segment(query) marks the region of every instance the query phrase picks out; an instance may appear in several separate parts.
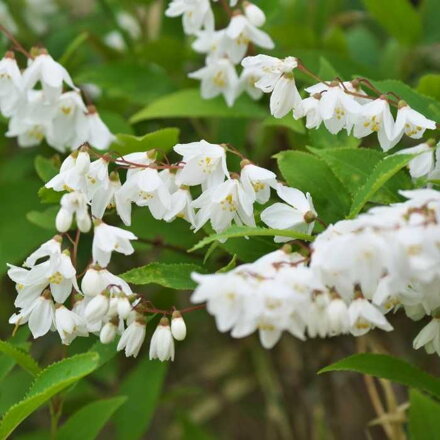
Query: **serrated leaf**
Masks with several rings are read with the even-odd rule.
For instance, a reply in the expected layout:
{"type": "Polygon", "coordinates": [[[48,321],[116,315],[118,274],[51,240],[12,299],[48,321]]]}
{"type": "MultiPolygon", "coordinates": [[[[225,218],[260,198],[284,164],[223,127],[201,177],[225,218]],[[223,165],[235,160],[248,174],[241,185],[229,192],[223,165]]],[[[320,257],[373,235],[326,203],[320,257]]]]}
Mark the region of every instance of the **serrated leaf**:
{"type": "Polygon", "coordinates": [[[127,398],[123,396],[113,398],[104,400],[100,400],[87,404],[70,417],[59,430],[56,437],[63,440],[92,440],[96,439],[99,433],[117,409],[126,402],[127,398]]]}
{"type": "Polygon", "coordinates": [[[262,119],[268,116],[268,112],[264,108],[245,96],[237,100],[233,107],[228,107],[222,97],[207,100],[202,98],[198,89],[186,89],[161,97],[131,117],[131,123],[136,123],[144,120],[166,118],[189,118],[193,117],[198,118],[210,117],[227,118],[251,118],[262,119]]]}
{"type": "MultiPolygon", "coordinates": [[[[363,185],[377,164],[386,157],[384,153],[376,150],[362,148],[362,149],[345,148],[326,150],[308,148],[315,154],[322,158],[348,190],[352,196],[358,191],[359,187],[363,185]]],[[[398,201],[400,197],[396,194],[398,190],[407,189],[411,187],[411,181],[409,177],[402,172],[390,179],[378,193],[379,198],[378,201],[384,203],[389,203],[398,201]]]]}
{"type": "Polygon", "coordinates": [[[19,424],[23,422],[28,416],[45,403],[53,396],[95,370],[100,359],[96,353],[85,353],[83,354],[74,356],[52,364],[41,372],[36,378],[23,400],[13,406],[6,412],[1,421],[0,426],[0,438],[5,438],[11,434],[19,424]]]}
{"type": "Polygon", "coordinates": [[[119,392],[128,398],[127,402],[118,410],[113,418],[115,423],[117,440],[136,440],[143,437],[143,435],[148,429],[157,406],[159,398],[169,363],[149,360],[144,358],[134,368],[123,381],[120,387],[119,392]]]}
{"type": "Polygon", "coordinates": [[[181,290],[187,290],[195,288],[196,284],[191,279],[191,272],[204,272],[203,267],[193,264],[182,263],[180,264],[170,264],[154,262],[142,267],[132,269],[119,276],[130,283],[138,285],[152,284],[158,284],[169,288],[181,290]]]}
{"type": "Polygon", "coordinates": [[[267,228],[240,226],[233,226],[220,233],[211,235],[203,239],[188,251],[192,252],[214,242],[231,238],[243,237],[266,236],[279,236],[292,238],[292,240],[297,239],[307,241],[313,241],[313,236],[292,230],[284,230],[267,228]]]}
{"type": "Polygon", "coordinates": [[[366,7],[370,13],[391,35],[404,44],[412,44],[416,42],[421,38],[422,26],[421,18],[417,11],[412,5],[409,0],[363,0],[366,7]]]}
{"type": "Polygon", "coordinates": [[[440,431],[440,404],[429,397],[416,390],[412,389],[410,393],[409,424],[409,431],[411,440],[429,440],[437,438],[438,434],[440,431]]]}
{"type": "Polygon", "coordinates": [[[6,355],[11,358],[21,367],[26,371],[32,375],[36,375],[40,373],[41,369],[35,360],[27,353],[23,350],[13,345],[6,341],[0,340],[0,351],[6,355]]]}
{"type": "Polygon", "coordinates": [[[38,175],[43,182],[47,182],[59,172],[59,166],[56,165],[53,159],[46,158],[40,155],[38,155],[35,159],[34,163],[35,169],[38,175]]]}
{"type": "Polygon", "coordinates": [[[139,152],[151,150],[153,148],[165,153],[172,149],[178,142],[180,129],[176,128],[165,128],[154,132],[145,134],[144,136],[136,136],[124,134],[116,134],[117,144],[114,149],[120,154],[123,155],[135,152],[139,152]]]}
{"type": "Polygon", "coordinates": [[[36,211],[36,210],[28,212],[26,215],[27,220],[32,223],[42,228],[51,231],[56,231],[55,223],[55,219],[57,214],[59,210],[59,206],[53,206],[48,208],[44,211],[36,211]]]}
{"type": "Polygon", "coordinates": [[[364,206],[385,183],[400,170],[407,165],[410,160],[415,156],[413,155],[407,155],[402,154],[398,155],[389,156],[379,162],[363,185],[362,185],[354,196],[353,201],[348,218],[354,218],[361,211],[364,206]]]}
{"type": "Polygon", "coordinates": [[[322,369],[317,373],[319,374],[336,371],[352,371],[386,379],[411,387],[425,391],[439,398],[440,398],[440,379],[428,374],[416,367],[400,359],[387,355],[366,353],[368,354],[358,354],[345,358],[322,369]]]}
{"type": "Polygon", "coordinates": [[[284,178],[290,186],[297,188],[304,192],[308,192],[312,195],[313,201],[319,217],[327,223],[331,223],[341,219],[349,212],[351,202],[351,198],[347,190],[324,161],[318,157],[308,153],[297,151],[284,151],[276,155],[280,170],[284,178]]]}
{"type": "Polygon", "coordinates": [[[356,148],[361,144],[361,139],[355,138],[354,136],[348,135],[345,131],[341,131],[337,134],[333,134],[328,131],[325,126],[321,125],[319,128],[308,131],[308,135],[310,140],[310,145],[317,148],[324,149],[352,148],[356,148]]]}

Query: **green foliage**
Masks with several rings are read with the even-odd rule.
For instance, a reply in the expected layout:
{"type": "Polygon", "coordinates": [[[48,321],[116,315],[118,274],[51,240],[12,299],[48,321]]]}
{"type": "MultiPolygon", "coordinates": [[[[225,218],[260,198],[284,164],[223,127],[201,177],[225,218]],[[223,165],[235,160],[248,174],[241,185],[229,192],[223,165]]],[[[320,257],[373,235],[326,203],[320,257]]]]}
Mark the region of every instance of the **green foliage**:
{"type": "Polygon", "coordinates": [[[440,101],[440,74],[426,74],[420,78],[417,87],[417,91],[422,94],[436,99],[436,100],[440,101]]]}
{"type": "Polygon", "coordinates": [[[49,231],[56,233],[55,222],[55,218],[58,212],[59,208],[58,206],[52,206],[43,211],[38,211],[34,210],[27,213],[26,216],[27,220],[33,224],[49,231]]]}
{"type": "Polygon", "coordinates": [[[377,191],[384,186],[386,182],[405,166],[407,165],[410,160],[415,156],[412,155],[401,155],[387,156],[379,162],[365,182],[354,195],[353,202],[348,217],[353,218],[357,215],[368,201],[370,201],[377,191]]]}
{"type": "Polygon", "coordinates": [[[292,240],[297,239],[308,241],[312,241],[313,237],[307,234],[306,234],[292,230],[282,230],[267,228],[240,226],[233,226],[220,233],[211,235],[203,239],[190,249],[189,252],[192,252],[216,241],[220,241],[231,238],[243,237],[266,236],[279,236],[292,238],[292,240]]]}
{"type": "Polygon", "coordinates": [[[409,426],[410,440],[429,440],[437,438],[438,434],[440,431],[440,404],[417,390],[412,389],[410,392],[409,426]]]}
{"type": "Polygon", "coordinates": [[[59,430],[56,437],[63,440],[92,440],[96,439],[99,433],[112,416],[127,400],[125,396],[108,399],[95,401],[84,406],[69,418],[59,430]]]}
{"type": "Polygon", "coordinates": [[[51,179],[58,173],[59,169],[59,164],[54,162],[56,160],[46,158],[40,155],[37,155],[34,162],[36,172],[42,181],[46,183],[51,179]]]}
{"type": "Polygon", "coordinates": [[[153,149],[157,149],[161,152],[165,153],[172,149],[172,147],[178,143],[180,129],[174,128],[165,128],[160,130],[146,134],[142,136],[136,136],[124,134],[117,134],[117,144],[114,149],[120,154],[123,155],[135,152],[146,151],[153,149]]]}
{"type": "Polygon", "coordinates": [[[320,370],[319,374],[336,371],[352,371],[390,380],[410,387],[425,391],[440,399],[440,379],[439,379],[428,374],[416,367],[400,359],[391,356],[379,354],[356,354],[336,362],[320,370]]]}
{"type": "Polygon", "coordinates": [[[296,151],[287,151],[279,153],[276,157],[282,175],[289,185],[311,194],[319,217],[328,223],[336,221],[348,213],[351,199],[349,193],[327,164],[320,158],[308,153],[296,151]]]}
{"type": "Polygon", "coordinates": [[[133,123],[151,119],[170,118],[207,118],[211,117],[224,118],[254,118],[261,119],[267,117],[268,111],[256,103],[249,98],[244,96],[237,101],[233,107],[228,107],[221,96],[207,101],[201,97],[199,89],[185,89],[160,98],[132,116],[131,121],[133,123]]]}
{"type": "Polygon", "coordinates": [[[22,400],[10,408],[4,415],[0,424],[0,438],[4,438],[11,434],[22,421],[38,408],[47,402],[50,398],[95,370],[99,361],[99,357],[94,353],[85,353],[80,355],[74,356],[53,364],[48,367],[38,375],[25,396],[22,400]]]}
{"type": "Polygon", "coordinates": [[[420,39],[422,30],[422,24],[421,17],[411,4],[409,0],[389,0],[385,1],[379,0],[363,0],[363,2],[370,13],[390,34],[404,44],[409,45],[416,42],[420,39]]]}
{"type": "Polygon", "coordinates": [[[137,440],[146,432],[150,424],[159,399],[163,384],[166,375],[168,364],[157,361],[151,361],[144,359],[137,362],[136,366],[126,377],[122,382],[119,390],[120,394],[127,396],[127,402],[118,410],[113,418],[115,424],[117,437],[118,440],[137,440]]]}
{"type": "Polygon", "coordinates": [[[0,340],[0,351],[6,355],[14,360],[19,366],[32,375],[36,375],[40,373],[41,369],[37,363],[28,353],[6,341],[0,340]]]}
{"type": "Polygon", "coordinates": [[[190,276],[192,272],[204,272],[203,267],[193,264],[167,264],[154,262],[142,267],[132,269],[119,276],[128,282],[137,285],[154,284],[158,284],[169,288],[181,290],[189,290],[195,288],[196,284],[192,281],[190,276]]]}

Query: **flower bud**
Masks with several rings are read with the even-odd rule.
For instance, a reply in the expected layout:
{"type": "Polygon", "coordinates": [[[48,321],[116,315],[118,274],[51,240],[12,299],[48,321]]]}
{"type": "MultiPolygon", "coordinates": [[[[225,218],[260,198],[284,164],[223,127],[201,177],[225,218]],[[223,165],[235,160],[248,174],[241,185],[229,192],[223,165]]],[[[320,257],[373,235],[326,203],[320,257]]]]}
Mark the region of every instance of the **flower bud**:
{"type": "Polygon", "coordinates": [[[349,321],[348,308],[344,301],[340,298],[336,298],[331,300],[327,308],[327,314],[330,334],[334,335],[347,333],[349,329],[349,321]]]}
{"type": "Polygon", "coordinates": [[[91,220],[88,214],[86,214],[82,216],[77,216],[76,220],[78,228],[81,232],[86,233],[90,231],[91,227],[91,220]]]}
{"type": "Polygon", "coordinates": [[[132,309],[131,303],[127,297],[121,297],[119,298],[118,299],[117,308],[117,312],[120,318],[122,319],[126,319],[129,315],[132,309]]]}
{"type": "Polygon", "coordinates": [[[56,226],[56,229],[60,232],[66,232],[70,229],[72,222],[72,214],[64,208],[60,208],[60,209],[57,214],[55,222],[56,226]]]}
{"type": "Polygon", "coordinates": [[[114,339],[116,335],[117,331],[117,327],[112,321],[108,321],[102,328],[100,332],[100,342],[103,344],[107,344],[111,343],[114,339]]]}
{"type": "Polygon", "coordinates": [[[90,164],[90,158],[89,154],[85,151],[80,151],[78,154],[76,161],[75,166],[76,169],[79,174],[83,174],[87,172],[89,168],[90,164]]]}
{"type": "Polygon", "coordinates": [[[93,297],[99,294],[103,290],[103,285],[101,275],[101,270],[99,270],[94,267],[90,267],[86,272],[82,280],[81,287],[82,292],[87,296],[93,297]]]}
{"type": "Polygon", "coordinates": [[[164,317],[161,320],[152,337],[150,345],[150,350],[149,354],[150,360],[158,359],[162,362],[168,360],[174,360],[174,342],[170,327],[168,318],[164,317]]]}
{"type": "Polygon", "coordinates": [[[94,322],[100,321],[108,312],[110,300],[107,291],[103,291],[103,292],[96,296],[91,299],[87,306],[85,310],[85,317],[87,321],[94,322]]]}
{"type": "Polygon", "coordinates": [[[180,312],[178,311],[174,311],[172,315],[171,326],[171,331],[172,335],[176,340],[181,341],[185,339],[187,331],[185,322],[180,312]]]}
{"type": "Polygon", "coordinates": [[[262,26],[265,22],[266,21],[266,17],[263,11],[257,6],[252,3],[248,2],[245,2],[244,7],[244,11],[245,15],[251,24],[258,27],[262,26]]]}

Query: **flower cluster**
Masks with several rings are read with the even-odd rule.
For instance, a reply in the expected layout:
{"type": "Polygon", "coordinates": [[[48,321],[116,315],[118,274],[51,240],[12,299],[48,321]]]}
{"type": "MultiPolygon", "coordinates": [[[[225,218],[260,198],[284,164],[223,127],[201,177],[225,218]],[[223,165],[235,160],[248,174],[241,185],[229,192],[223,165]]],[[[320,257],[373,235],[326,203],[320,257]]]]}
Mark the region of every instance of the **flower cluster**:
{"type": "Polygon", "coordinates": [[[355,219],[337,222],[318,235],[312,245],[310,258],[292,252],[286,247],[263,257],[253,263],[240,266],[227,273],[207,275],[193,274],[194,280],[199,283],[192,297],[194,303],[207,302],[207,309],[215,318],[220,331],[230,331],[233,337],[245,337],[258,329],[262,344],[267,348],[272,347],[279,339],[283,331],[287,331],[300,339],[331,336],[350,333],[357,337],[376,327],[389,332],[393,328],[384,315],[402,308],[407,316],[416,321],[427,315],[433,319],[414,340],[415,349],[424,346],[429,353],[436,352],[440,355],[440,299],[438,292],[440,277],[440,192],[428,189],[401,192],[409,200],[394,205],[374,208],[355,219]]]}
{"type": "MultiPolygon", "coordinates": [[[[194,72],[190,73],[190,77],[201,81],[201,94],[206,100],[222,94],[228,105],[232,106],[237,97],[245,92],[255,99],[260,98],[262,94],[253,84],[259,79],[251,71],[247,70],[238,75],[236,67],[242,60],[248,51],[249,47],[253,45],[266,49],[272,49],[274,44],[270,36],[259,28],[264,25],[266,18],[264,12],[257,6],[247,1],[242,2],[242,7],[231,12],[230,21],[225,29],[215,30],[214,16],[209,0],[171,0],[165,15],[171,17],[182,16],[184,32],[188,35],[192,35],[196,37],[192,45],[193,50],[206,55],[206,62],[204,67],[194,72]]],[[[235,8],[237,1],[231,1],[230,5],[235,8]]]]}
{"type": "Polygon", "coordinates": [[[299,69],[308,73],[308,71],[297,58],[291,57],[280,59],[265,55],[259,55],[251,57],[246,57],[242,62],[244,69],[243,74],[253,75],[258,79],[255,83],[255,87],[265,93],[271,93],[270,102],[271,114],[278,119],[292,112],[295,119],[306,117],[306,127],[310,129],[317,128],[323,123],[332,134],[336,134],[344,129],[358,138],[362,138],[372,133],[376,133],[381,147],[384,151],[388,151],[398,143],[404,134],[415,139],[421,139],[426,129],[436,129],[436,123],[410,107],[405,101],[401,100],[395,104],[398,108],[395,121],[390,109],[390,99],[385,95],[380,95],[376,98],[370,97],[362,88],[362,82],[358,80],[344,82],[338,81],[321,82],[305,89],[309,97],[302,99],[295,82],[294,70],[299,69]]]}
{"type": "Polygon", "coordinates": [[[71,150],[82,143],[87,142],[99,149],[106,149],[115,138],[101,119],[94,106],[86,106],[83,101],[79,90],[74,84],[67,70],[50,56],[45,49],[33,49],[33,58],[29,59],[27,68],[21,72],[13,52],[7,52],[4,58],[0,60],[0,114],[10,119],[8,131],[5,136],[16,137],[21,147],[30,147],[38,145],[45,139],[49,145],[61,152],[71,150]]]}

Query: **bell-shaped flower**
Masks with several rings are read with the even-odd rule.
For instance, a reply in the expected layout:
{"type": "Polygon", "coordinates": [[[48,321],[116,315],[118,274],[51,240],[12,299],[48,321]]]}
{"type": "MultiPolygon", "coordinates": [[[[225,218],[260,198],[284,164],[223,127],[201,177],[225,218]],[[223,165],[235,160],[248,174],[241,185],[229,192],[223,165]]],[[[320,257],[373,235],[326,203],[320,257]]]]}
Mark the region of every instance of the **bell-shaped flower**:
{"type": "Polygon", "coordinates": [[[244,5],[244,11],[245,15],[251,24],[257,27],[259,27],[263,26],[266,20],[266,17],[262,9],[260,8],[254,4],[247,1],[245,1],[243,7],[244,5]]]}
{"type": "MultiPolygon", "coordinates": [[[[270,227],[276,229],[283,229],[294,230],[310,234],[313,229],[314,223],[317,216],[310,193],[305,194],[296,188],[292,188],[279,185],[277,191],[278,196],[287,203],[275,203],[264,210],[261,214],[261,220],[270,227]]],[[[283,242],[291,240],[287,237],[275,237],[275,242],[283,242]]]]}
{"type": "Polygon", "coordinates": [[[238,90],[238,95],[242,93],[242,92],[246,92],[252,99],[256,100],[260,99],[263,93],[259,88],[257,88],[255,84],[259,81],[260,75],[257,70],[247,69],[243,69],[239,79],[238,90]]]}
{"type": "Polygon", "coordinates": [[[174,311],[172,315],[171,326],[171,331],[172,335],[176,340],[181,341],[185,339],[187,332],[186,325],[182,315],[178,310],[174,311]]]}
{"type": "Polygon", "coordinates": [[[262,204],[266,203],[270,197],[270,188],[276,188],[278,184],[275,173],[264,168],[256,166],[247,161],[243,161],[240,179],[244,189],[255,201],[262,204]]]}
{"type": "Polygon", "coordinates": [[[98,189],[94,193],[91,199],[91,212],[94,217],[99,218],[103,217],[107,208],[112,208],[116,207],[116,202],[115,195],[121,187],[121,183],[119,178],[119,174],[115,171],[112,171],[108,177],[108,181],[104,184],[100,185],[98,189]]]}
{"type": "Polygon", "coordinates": [[[228,106],[232,106],[237,96],[239,82],[236,70],[231,61],[227,58],[221,58],[217,59],[207,60],[207,64],[202,68],[187,75],[191,78],[201,80],[201,94],[204,99],[210,99],[222,94],[223,95],[228,106]]]}
{"type": "Polygon", "coordinates": [[[182,218],[188,222],[189,222],[192,227],[195,227],[195,215],[194,210],[192,204],[193,200],[189,188],[182,186],[175,192],[171,196],[171,200],[170,207],[169,211],[165,214],[164,219],[165,221],[169,222],[173,221],[176,217],[182,218]]]}
{"type": "Polygon", "coordinates": [[[117,350],[120,351],[125,349],[125,354],[128,358],[130,356],[137,357],[145,339],[146,331],[146,326],[144,317],[139,316],[131,322],[122,334],[117,346],[117,350]]]}
{"type": "Polygon", "coordinates": [[[3,116],[8,117],[15,113],[18,104],[23,94],[22,76],[13,52],[7,52],[4,57],[0,61],[0,112],[3,116]]]}
{"type": "Polygon", "coordinates": [[[99,294],[104,290],[110,290],[114,287],[127,296],[132,294],[132,291],[129,285],[124,280],[108,271],[108,270],[97,265],[93,265],[88,268],[81,282],[81,289],[83,294],[88,297],[93,297],[99,294]]]}
{"type": "Polygon", "coordinates": [[[436,123],[410,107],[405,101],[399,101],[398,110],[394,128],[393,136],[396,143],[402,138],[403,134],[415,139],[420,139],[423,135],[426,129],[434,130],[436,127],[436,123]]]}
{"type": "Polygon", "coordinates": [[[182,16],[182,20],[184,31],[187,35],[192,35],[194,34],[203,28],[210,30],[214,30],[214,17],[209,0],[172,0],[169,4],[165,12],[166,17],[175,17],[182,16]]]}
{"type": "Polygon", "coordinates": [[[236,179],[230,179],[215,187],[213,187],[207,190],[198,198],[193,202],[193,207],[200,208],[196,215],[196,231],[200,229],[209,220],[213,228],[217,233],[221,232],[231,225],[233,220],[240,225],[255,226],[255,221],[253,213],[253,199],[244,189],[241,183],[236,179]]]}
{"type": "Polygon", "coordinates": [[[168,318],[163,317],[160,322],[153,334],[150,344],[149,356],[150,360],[157,359],[163,362],[169,360],[174,361],[175,350],[174,346],[174,342],[170,327],[168,318]]]}
{"type": "Polygon", "coordinates": [[[56,304],[55,309],[54,321],[55,327],[59,334],[63,344],[68,345],[78,336],[87,336],[88,334],[87,328],[84,319],[71,310],[67,309],[64,305],[56,304]]]}
{"type": "Polygon", "coordinates": [[[49,259],[60,257],[61,251],[62,238],[60,235],[56,235],[51,239],[43,244],[35,251],[27,257],[23,265],[27,267],[31,268],[35,266],[38,260],[43,259],[41,258],[49,257],[49,259]]]}
{"type": "Polygon", "coordinates": [[[52,58],[45,50],[41,50],[39,55],[29,62],[28,66],[23,73],[23,85],[25,89],[29,90],[33,89],[36,84],[40,82],[44,93],[47,100],[52,101],[56,99],[61,95],[63,84],[64,82],[73,89],[78,90],[74,85],[70,76],[66,69],[52,58]]]}
{"type": "Polygon", "coordinates": [[[174,151],[182,156],[182,161],[184,165],[182,169],[178,170],[175,181],[177,185],[184,185],[193,186],[201,184],[203,189],[209,188],[220,184],[224,181],[225,177],[229,177],[229,173],[227,169],[225,149],[219,145],[209,143],[204,140],[186,144],[179,144],[174,147],[174,151]]]}
{"type": "Polygon", "coordinates": [[[440,356],[440,320],[436,316],[422,329],[416,337],[413,342],[413,346],[416,350],[422,347],[424,347],[427,353],[431,354],[436,353],[440,356]]]}
{"type": "Polygon", "coordinates": [[[358,298],[353,300],[348,309],[350,324],[350,332],[355,336],[360,336],[366,333],[373,328],[377,327],[385,331],[391,331],[393,328],[379,309],[364,298],[358,298]]]}
{"type": "Polygon", "coordinates": [[[121,253],[125,255],[131,255],[134,251],[133,247],[129,241],[138,239],[132,232],[124,230],[120,228],[108,225],[100,220],[95,220],[94,235],[92,247],[93,262],[100,265],[102,267],[106,267],[110,261],[111,255],[113,251],[121,253]]]}
{"type": "Polygon", "coordinates": [[[388,101],[383,97],[381,97],[364,105],[363,105],[356,119],[354,127],[353,135],[358,138],[364,137],[374,132],[377,133],[379,142],[382,150],[387,151],[393,147],[397,142],[397,141],[394,135],[394,121],[390,110],[388,101]]]}
{"type": "Polygon", "coordinates": [[[310,129],[317,128],[321,125],[322,120],[322,116],[320,108],[320,103],[321,95],[315,94],[303,100],[301,106],[296,107],[293,112],[293,115],[296,120],[306,117],[306,128],[310,129]]]}
{"type": "Polygon", "coordinates": [[[59,232],[66,232],[70,229],[74,217],[75,217],[77,226],[80,231],[85,233],[89,231],[91,227],[91,220],[88,211],[87,199],[83,193],[78,191],[74,191],[63,195],[61,199],[61,206],[56,218],[56,227],[59,232]]]}
{"type": "Polygon", "coordinates": [[[435,167],[435,157],[436,149],[430,143],[426,142],[418,145],[414,147],[407,148],[399,151],[395,154],[412,154],[416,155],[408,164],[410,175],[414,178],[418,178],[427,176],[434,171],[435,167]]]}

